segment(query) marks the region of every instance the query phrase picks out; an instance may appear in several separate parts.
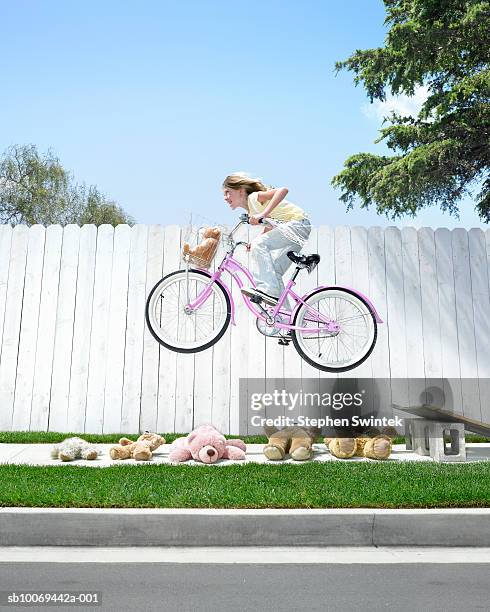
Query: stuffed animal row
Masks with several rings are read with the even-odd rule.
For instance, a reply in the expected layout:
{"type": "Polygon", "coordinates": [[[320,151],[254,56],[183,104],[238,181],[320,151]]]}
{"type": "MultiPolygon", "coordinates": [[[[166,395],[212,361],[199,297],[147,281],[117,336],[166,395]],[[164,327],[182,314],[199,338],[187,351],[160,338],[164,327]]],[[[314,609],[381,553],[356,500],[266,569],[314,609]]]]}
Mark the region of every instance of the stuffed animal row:
{"type": "MultiPolygon", "coordinates": [[[[171,446],[169,460],[175,462],[182,462],[191,459],[210,464],[222,459],[245,460],[246,444],[240,439],[228,440],[214,427],[210,425],[203,425],[196,429],[187,436],[176,439],[171,446]]],[[[118,445],[113,446],[109,452],[111,458],[115,460],[122,460],[131,458],[140,461],[148,461],[152,459],[152,452],[166,442],[164,438],[157,434],[145,431],[135,442],[126,438],[121,438],[118,445]]],[[[80,438],[69,438],[54,446],[51,453],[52,458],[64,461],[71,461],[78,458],[93,460],[99,456],[100,452],[96,447],[80,438]]]]}
{"type": "MultiPolygon", "coordinates": [[[[179,463],[192,459],[210,465],[221,459],[242,460],[246,458],[246,444],[238,438],[229,440],[212,425],[202,425],[186,436],[177,438],[170,447],[169,461],[179,463]]],[[[288,453],[293,460],[300,461],[311,459],[313,454],[313,444],[321,431],[316,428],[287,427],[281,430],[271,427],[265,429],[269,441],[264,447],[264,455],[271,461],[283,460],[288,453]]],[[[388,435],[378,435],[371,438],[364,437],[350,438],[325,438],[324,441],[332,455],[342,459],[346,459],[357,456],[380,460],[387,459],[391,453],[392,441],[388,435]]],[[[135,443],[127,438],[121,438],[118,445],[113,446],[109,452],[111,459],[122,460],[130,458],[140,461],[150,461],[154,451],[165,443],[165,439],[157,434],[145,431],[135,443]]],[[[74,436],[54,446],[51,453],[52,458],[68,462],[78,458],[90,460],[96,459],[101,453],[96,447],[80,438],[74,436]]]]}

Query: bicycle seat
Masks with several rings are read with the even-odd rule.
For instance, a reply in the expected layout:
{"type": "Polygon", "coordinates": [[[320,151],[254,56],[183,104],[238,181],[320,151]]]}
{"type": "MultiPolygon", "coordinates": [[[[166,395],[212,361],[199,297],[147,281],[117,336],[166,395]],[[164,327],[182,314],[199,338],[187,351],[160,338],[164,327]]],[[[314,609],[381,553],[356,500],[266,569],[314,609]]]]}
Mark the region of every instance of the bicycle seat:
{"type": "Polygon", "coordinates": [[[287,255],[290,260],[297,265],[297,267],[302,269],[307,267],[309,274],[317,266],[320,261],[320,256],[317,254],[303,255],[299,255],[293,251],[288,251],[287,255]]]}

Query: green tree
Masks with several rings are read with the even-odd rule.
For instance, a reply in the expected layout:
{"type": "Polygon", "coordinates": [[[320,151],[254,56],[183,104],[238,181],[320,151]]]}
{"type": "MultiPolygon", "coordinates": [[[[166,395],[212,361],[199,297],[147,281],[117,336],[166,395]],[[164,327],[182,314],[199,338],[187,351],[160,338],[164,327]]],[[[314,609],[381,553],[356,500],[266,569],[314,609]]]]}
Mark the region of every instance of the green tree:
{"type": "Polygon", "coordinates": [[[98,191],[97,187],[74,183],[73,177],[61,164],[58,158],[50,151],[42,156],[34,145],[14,145],[5,151],[0,160],[0,223],[32,225],[38,223],[45,225],[57,223],[63,225],[70,223],[82,224],[91,223],[98,225],[105,223],[116,225],[120,223],[134,224],[134,220],[128,215],[114,202],[109,200],[98,191]]]}
{"type": "Polygon", "coordinates": [[[333,178],[332,184],[342,190],[340,199],[351,209],[358,198],[363,209],[373,204],[379,213],[395,219],[407,214],[414,216],[424,207],[436,204],[453,215],[458,216],[458,203],[465,194],[476,192],[476,209],[483,222],[490,222],[490,73],[489,68],[490,46],[490,3],[484,0],[384,0],[386,15],[385,24],[389,26],[384,48],[357,50],[348,60],[336,63],[336,70],[347,69],[355,73],[354,82],[363,85],[371,101],[386,99],[386,93],[413,95],[418,86],[427,85],[429,94],[417,117],[406,117],[392,112],[376,143],[384,141],[394,155],[355,154],[345,161],[343,170],[333,178]]]}

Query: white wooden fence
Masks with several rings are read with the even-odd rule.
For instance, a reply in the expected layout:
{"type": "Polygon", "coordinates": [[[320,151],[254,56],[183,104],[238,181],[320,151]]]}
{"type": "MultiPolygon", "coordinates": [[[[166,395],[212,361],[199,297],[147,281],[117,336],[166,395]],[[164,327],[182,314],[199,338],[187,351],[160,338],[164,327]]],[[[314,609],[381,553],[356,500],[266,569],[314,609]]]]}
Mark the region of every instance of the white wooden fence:
{"type": "MultiPolygon", "coordinates": [[[[192,355],[175,354],[159,346],[146,328],[144,312],[147,293],[163,275],[180,267],[181,229],[176,226],[65,226],[35,226],[0,226],[0,430],[41,430],[81,432],[134,432],[147,429],[163,432],[185,432],[201,422],[212,422],[224,432],[238,433],[238,386],[240,377],[293,378],[327,376],[302,361],[292,346],[283,347],[259,334],[234,285],[237,322],[212,349],[192,355]]],[[[355,377],[456,378],[459,382],[456,410],[478,420],[490,420],[490,348],[489,288],[490,230],[439,229],[338,227],[315,227],[303,252],[318,252],[322,262],[312,274],[301,273],[298,278],[299,293],[321,284],[340,284],[356,288],[370,297],[385,323],[379,326],[378,342],[371,357],[350,375],[355,377]]],[[[248,255],[237,248],[236,257],[246,263],[248,255]]],[[[243,227],[243,240],[251,237],[252,228],[243,227]]],[[[403,403],[404,397],[392,398],[403,403]]]]}

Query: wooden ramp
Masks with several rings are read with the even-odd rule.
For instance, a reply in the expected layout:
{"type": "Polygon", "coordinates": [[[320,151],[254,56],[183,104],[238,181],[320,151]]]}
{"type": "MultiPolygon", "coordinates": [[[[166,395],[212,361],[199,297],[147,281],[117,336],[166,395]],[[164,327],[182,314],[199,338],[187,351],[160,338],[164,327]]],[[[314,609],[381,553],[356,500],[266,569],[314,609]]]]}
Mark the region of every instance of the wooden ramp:
{"type": "Polygon", "coordinates": [[[462,415],[456,414],[440,408],[428,405],[404,407],[393,404],[393,408],[430,421],[464,423],[465,430],[484,436],[490,437],[490,424],[481,422],[462,415]]]}

